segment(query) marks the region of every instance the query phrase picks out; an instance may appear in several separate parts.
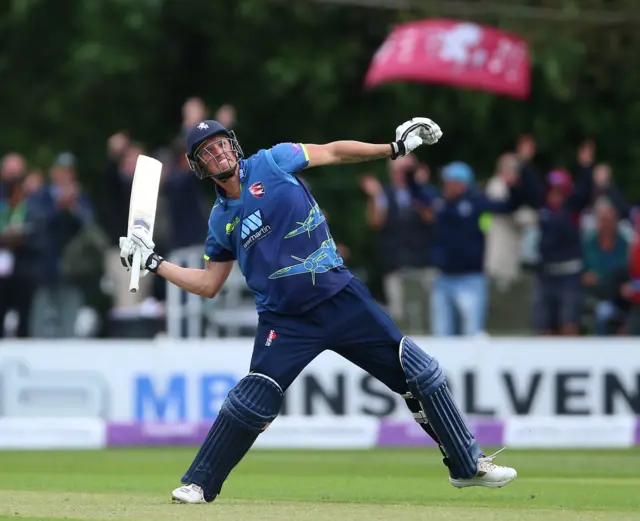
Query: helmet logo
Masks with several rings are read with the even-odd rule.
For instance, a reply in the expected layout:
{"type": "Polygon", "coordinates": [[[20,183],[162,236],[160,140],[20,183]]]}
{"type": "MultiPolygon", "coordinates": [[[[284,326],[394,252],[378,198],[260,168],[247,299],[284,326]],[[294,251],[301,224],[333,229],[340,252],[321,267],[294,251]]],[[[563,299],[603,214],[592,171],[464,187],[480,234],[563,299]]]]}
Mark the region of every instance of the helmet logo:
{"type": "Polygon", "coordinates": [[[204,130],[209,129],[209,125],[207,123],[203,122],[201,122],[197,127],[198,130],[204,130]]]}

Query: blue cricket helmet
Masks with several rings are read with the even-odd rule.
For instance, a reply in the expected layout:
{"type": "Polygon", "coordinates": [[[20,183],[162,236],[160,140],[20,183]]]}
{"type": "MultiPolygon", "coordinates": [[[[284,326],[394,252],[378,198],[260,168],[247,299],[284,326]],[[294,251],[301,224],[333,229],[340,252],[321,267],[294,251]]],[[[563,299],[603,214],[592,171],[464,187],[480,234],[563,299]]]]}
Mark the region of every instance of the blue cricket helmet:
{"type": "Polygon", "coordinates": [[[190,128],[186,137],[187,158],[190,166],[198,178],[203,179],[209,177],[221,180],[227,179],[233,175],[233,171],[238,161],[244,157],[243,152],[237,140],[234,132],[225,127],[217,121],[213,120],[205,120],[190,128]],[[217,174],[212,174],[204,167],[209,160],[215,160],[219,167],[219,163],[216,155],[209,152],[210,159],[204,160],[200,153],[200,147],[206,141],[217,136],[222,136],[227,137],[231,145],[231,150],[222,152],[225,156],[230,166],[227,170],[222,170],[217,174]],[[236,156],[236,161],[232,163],[232,158],[226,155],[229,152],[235,152],[236,156]]]}

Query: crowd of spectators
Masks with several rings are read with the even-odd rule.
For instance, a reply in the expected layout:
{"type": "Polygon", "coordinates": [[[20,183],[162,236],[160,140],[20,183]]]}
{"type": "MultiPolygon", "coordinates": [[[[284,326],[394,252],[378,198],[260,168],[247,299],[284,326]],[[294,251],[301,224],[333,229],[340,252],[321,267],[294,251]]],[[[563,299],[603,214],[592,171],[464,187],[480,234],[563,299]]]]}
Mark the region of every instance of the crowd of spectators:
{"type": "Polygon", "coordinates": [[[400,161],[389,161],[389,181],[383,185],[374,175],[366,174],[361,177],[361,187],[367,198],[366,218],[369,225],[377,234],[384,292],[389,313],[397,320],[403,320],[411,311],[403,292],[417,284],[428,297],[430,332],[438,336],[485,335],[490,298],[501,299],[524,277],[532,282],[528,329],[536,335],[640,335],[640,210],[631,206],[617,186],[610,165],[596,161],[596,147],[592,141],[578,145],[576,157],[577,171],[572,173],[563,168],[555,168],[544,174],[535,168],[536,144],[532,135],[519,138],[513,150],[498,157],[494,174],[481,187],[470,164],[452,162],[441,169],[439,183],[426,165],[409,156],[400,161]]]}
{"type": "Polygon", "coordinates": [[[168,254],[183,249],[196,248],[201,253],[211,206],[211,192],[190,172],[184,153],[184,139],[186,130],[206,117],[215,117],[231,129],[235,124],[235,108],[225,104],[211,115],[200,98],[190,98],[183,104],[182,124],[171,143],[158,150],[148,150],[143,144],[135,142],[124,131],[111,135],[106,144],[105,172],[93,197],[86,195],[79,181],[77,160],[71,152],[61,152],[47,171],[30,169],[28,159],[17,153],[9,152],[0,157],[0,336],[43,338],[58,338],[126,335],[126,330],[140,317],[151,319],[163,318],[166,287],[161,280],[151,276],[142,277],[140,290],[135,294],[129,292],[129,276],[122,268],[119,256],[118,239],[126,231],[132,180],[138,155],[147,154],[158,158],[164,164],[154,234],[158,249],[168,254]]]}
{"type": "MultiPolygon", "coordinates": [[[[616,186],[610,166],[596,162],[596,146],[589,141],[577,147],[577,172],[557,168],[543,174],[536,169],[536,143],[532,136],[522,136],[511,150],[498,158],[494,174],[481,186],[471,165],[455,161],[435,172],[411,155],[389,162],[387,183],[372,174],[361,175],[360,186],[366,198],[366,223],[375,234],[384,303],[393,319],[404,322],[410,314],[426,314],[427,331],[439,336],[485,334],[491,301],[503,298],[524,278],[532,281],[529,330],[540,335],[639,335],[640,331],[640,211],[631,206],[616,186]],[[428,313],[417,309],[407,290],[418,291],[427,303],[428,313]]],[[[236,116],[233,106],[224,105],[211,115],[200,98],[190,98],[183,104],[182,125],[168,147],[151,151],[122,132],[115,133],[106,143],[106,169],[97,203],[83,191],[78,179],[76,159],[70,151],[60,153],[47,172],[31,168],[26,158],[14,152],[6,153],[0,161],[0,337],[64,338],[127,335],[126,330],[142,317],[161,322],[166,313],[167,288],[162,278],[143,276],[139,293],[128,292],[129,276],[120,265],[118,239],[126,231],[131,185],[138,154],[155,155],[164,165],[154,236],[158,250],[170,257],[187,251],[200,258],[212,196],[190,171],[183,152],[186,129],[211,116],[233,130],[236,116]]],[[[348,245],[338,244],[346,260],[350,257],[348,245]]]]}

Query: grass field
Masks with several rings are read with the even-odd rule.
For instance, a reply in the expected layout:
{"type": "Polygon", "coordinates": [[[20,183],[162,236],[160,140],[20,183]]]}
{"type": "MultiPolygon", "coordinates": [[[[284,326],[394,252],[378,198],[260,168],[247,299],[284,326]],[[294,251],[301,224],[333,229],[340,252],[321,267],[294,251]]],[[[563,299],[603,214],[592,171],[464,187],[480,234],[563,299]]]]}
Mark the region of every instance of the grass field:
{"type": "Polygon", "coordinates": [[[253,451],[233,472],[218,500],[209,505],[176,505],[170,503],[170,493],[194,455],[195,449],[145,449],[86,452],[0,452],[0,519],[60,520],[68,519],[161,521],[165,520],[268,521],[379,521],[402,520],[509,521],[640,520],[640,451],[545,452],[505,451],[498,461],[518,468],[519,478],[504,489],[455,489],[449,485],[437,451],[381,450],[366,452],[282,452],[253,451]]]}

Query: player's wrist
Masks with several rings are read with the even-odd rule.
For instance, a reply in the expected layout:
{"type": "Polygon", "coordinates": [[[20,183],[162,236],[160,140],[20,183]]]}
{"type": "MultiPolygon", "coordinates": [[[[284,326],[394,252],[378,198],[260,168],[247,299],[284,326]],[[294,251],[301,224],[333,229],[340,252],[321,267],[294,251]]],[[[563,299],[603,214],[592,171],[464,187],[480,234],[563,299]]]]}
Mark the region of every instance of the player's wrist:
{"type": "Polygon", "coordinates": [[[394,160],[406,154],[406,147],[404,142],[400,140],[390,143],[391,149],[391,159],[394,160]]]}
{"type": "Polygon", "coordinates": [[[166,260],[161,256],[154,252],[147,258],[145,264],[145,268],[152,273],[157,274],[158,270],[162,264],[166,260]]]}

